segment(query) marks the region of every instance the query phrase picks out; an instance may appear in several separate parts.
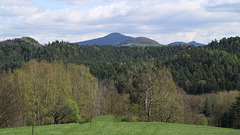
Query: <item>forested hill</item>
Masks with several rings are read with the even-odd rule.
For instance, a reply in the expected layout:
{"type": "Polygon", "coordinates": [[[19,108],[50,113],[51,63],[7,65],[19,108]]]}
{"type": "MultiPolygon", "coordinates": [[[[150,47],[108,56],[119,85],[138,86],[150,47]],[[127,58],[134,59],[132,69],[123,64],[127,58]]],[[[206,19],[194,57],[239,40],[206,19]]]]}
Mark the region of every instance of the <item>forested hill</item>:
{"type": "Polygon", "coordinates": [[[185,89],[189,93],[193,94],[208,93],[213,91],[226,90],[232,90],[236,89],[240,90],[240,65],[239,61],[240,57],[240,37],[231,37],[229,38],[224,38],[219,41],[215,40],[205,46],[195,48],[180,55],[178,55],[165,63],[166,66],[170,68],[172,73],[174,77],[175,82],[181,87],[185,89]]]}
{"type": "Polygon", "coordinates": [[[240,83],[239,73],[240,71],[240,64],[239,60],[236,55],[232,55],[224,51],[215,50],[211,50],[207,48],[196,48],[177,56],[174,58],[166,62],[165,65],[170,68],[173,75],[175,81],[178,85],[186,90],[186,92],[193,94],[208,93],[214,91],[216,92],[220,90],[230,90],[239,89],[240,83]]]}
{"type": "Polygon", "coordinates": [[[142,47],[146,46],[144,47],[149,46],[162,46],[162,45],[158,43],[158,42],[148,38],[144,37],[139,37],[135,38],[128,40],[122,42],[117,45],[122,46],[128,46],[137,47],[141,47],[142,45],[142,47]]]}
{"type": "Polygon", "coordinates": [[[167,45],[193,45],[197,47],[200,46],[204,46],[204,44],[200,43],[195,42],[197,41],[193,41],[191,42],[187,42],[189,43],[183,42],[174,42],[167,45]]]}
{"type": "Polygon", "coordinates": [[[209,48],[213,50],[217,49],[218,50],[222,50],[227,52],[231,54],[236,54],[239,58],[240,56],[240,37],[232,37],[228,38],[224,38],[219,41],[215,40],[214,40],[205,47],[208,48],[209,48]]]}
{"type": "Polygon", "coordinates": [[[30,37],[24,37],[20,38],[16,38],[11,40],[11,39],[4,41],[0,42],[0,46],[21,46],[36,47],[40,47],[42,46],[39,42],[34,39],[30,37]]]}
{"type": "MultiPolygon", "coordinates": [[[[6,46],[2,46],[3,41],[0,43],[1,71],[8,71],[20,66],[21,63],[26,61],[26,62],[32,59],[45,60],[49,62],[57,61],[61,60],[65,63],[70,63],[83,64],[87,65],[91,67],[100,67],[95,65],[101,64],[106,65],[107,62],[109,66],[112,63],[118,63],[120,62],[125,63],[129,63],[140,62],[148,56],[153,57],[159,60],[166,60],[172,57],[176,54],[184,52],[188,50],[194,46],[179,46],[147,47],[125,47],[103,46],[88,46],[66,43],[68,42],[63,42],[55,41],[45,46],[37,47],[29,47],[24,43],[16,45],[6,46]]],[[[10,42],[9,40],[4,42],[10,42]]]]}
{"type": "Polygon", "coordinates": [[[1,72],[8,72],[16,68],[19,68],[23,62],[27,62],[33,59],[37,59],[38,61],[45,60],[49,62],[58,61],[63,61],[63,63],[68,63],[83,64],[89,67],[92,74],[98,77],[118,81],[120,74],[127,74],[127,71],[131,69],[135,65],[151,58],[155,61],[155,65],[159,68],[166,67],[170,69],[176,83],[180,87],[185,89],[189,93],[193,94],[204,93],[208,93],[212,91],[226,90],[239,89],[240,85],[239,73],[240,65],[239,61],[240,51],[236,51],[240,48],[240,41],[239,37],[233,37],[231,38],[224,38],[218,42],[214,41],[203,47],[185,46],[171,46],[149,47],[126,47],[104,46],[81,46],[77,44],[72,44],[65,42],[56,41],[48,44],[46,46],[42,46],[34,40],[30,38],[23,38],[23,40],[16,39],[0,42],[0,68],[1,72]]]}

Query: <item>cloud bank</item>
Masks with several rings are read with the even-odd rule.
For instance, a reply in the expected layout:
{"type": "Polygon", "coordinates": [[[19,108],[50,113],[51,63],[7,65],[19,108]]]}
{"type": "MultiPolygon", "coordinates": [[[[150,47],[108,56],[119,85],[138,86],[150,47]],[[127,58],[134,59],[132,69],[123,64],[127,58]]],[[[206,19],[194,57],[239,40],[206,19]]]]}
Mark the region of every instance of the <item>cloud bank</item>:
{"type": "Polygon", "coordinates": [[[240,4],[239,0],[150,0],[91,0],[87,2],[82,0],[44,0],[44,4],[38,5],[42,1],[32,0],[0,0],[0,40],[24,36],[31,36],[43,43],[56,40],[64,40],[72,42],[80,41],[103,36],[112,32],[120,32],[132,36],[146,36],[155,40],[163,44],[166,44],[175,41],[183,41],[188,42],[194,40],[204,43],[207,43],[214,39],[219,39],[223,37],[238,36],[240,29],[240,4]],[[51,10],[47,4],[53,4],[53,7],[60,4],[60,7],[55,9],[51,8],[51,10]]]}

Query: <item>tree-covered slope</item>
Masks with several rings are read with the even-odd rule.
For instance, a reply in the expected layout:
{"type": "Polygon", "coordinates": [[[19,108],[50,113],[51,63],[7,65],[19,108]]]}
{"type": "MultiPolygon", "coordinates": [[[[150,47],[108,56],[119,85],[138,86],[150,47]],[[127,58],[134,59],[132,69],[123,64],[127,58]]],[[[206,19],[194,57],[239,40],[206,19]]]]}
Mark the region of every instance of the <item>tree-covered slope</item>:
{"type": "Polygon", "coordinates": [[[7,71],[17,68],[19,68],[23,62],[26,62],[37,57],[36,53],[37,54],[42,48],[43,50],[43,46],[36,41],[35,39],[28,37],[21,37],[23,38],[18,38],[10,40],[2,41],[0,43],[0,72],[7,71]]]}
{"type": "Polygon", "coordinates": [[[0,46],[23,46],[36,47],[40,47],[42,46],[39,42],[34,39],[30,37],[23,37],[21,38],[17,38],[10,40],[2,41],[0,42],[0,46]]]}
{"type": "Polygon", "coordinates": [[[172,46],[150,47],[126,47],[104,46],[87,46],[75,44],[71,44],[66,42],[62,42],[56,41],[48,44],[44,46],[38,47],[29,45],[24,42],[15,42],[9,41],[13,45],[5,45],[6,40],[2,42],[0,42],[0,72],[3,72],[15,69],[20,67],[23,62],[31,61],[29,60],[33,59],[42,60],[47,60],[48,62],[59,61],[63,61],[64,63],[68,63],[83,64],[89,67],[92,73],[97,76],[108,77],[117,72],[116,68],[119,69],[119,64],[126,68],[130,68],[128,67],[134,63],[145,61],[147,57],[153,57],[160,61],[165,61],[172,57],[176,54],[184,52],[193,46],[172,46]]]}
{"type": "Polygon", "coordinates": [[[42,49],[44,50],[39,51],[35,57],[41,60],[45,59],[50,62],[57,60],[61,60],[65,63],[83,64],[89,67],[91,72],[96,76],[100,76],[106,78],[110,78],[117,75],[121,73],[123,69],[125,71],[135,64],[146,60],[147,57],[153,57],[159,61],[163,61],[167,60],[172,57],[176,54],[184,52],[193,46],[173,46],[151,47],[125,47],[103,46],[79,46],[79,45],[60,42],[54,42],[49,44],[42,49]]]}
{"type": "Polygon", "coordinates": [[[98,46],[80,46],[77,44],[72,44],[65,42],[56,41],[40,47],[36,46],[34,41],[29,42],[25,42],[25,40],[9,40],[0,42],[0,69],[2,73],[20,67],[23,62],[26,62],[32,59],[37,59],[38,61],[45,60],[49,62],[59,61],[63,61],[63,63],[74,63],[79,65],[82,64],[89,67],[92,74],[101,78],[116,79],[122,73],[127,72],[132,66],[147,60],[146,58],[153,58],[156,66],[159,68],[166,67],[170,69],[175,81],[179,87],[184,88],[187,92],[192,94],[203,93],[208,93],[214,91],[240,89],[239,70],[240,69],[239,62],[240,50],[239,37],[234,37],[230,38],[224,38],[218,42],[214,41],[208,45],[203,47],[185,46],[186,45],[172,46],[146,47],[98,46]]]}
{"type": "Polygon", "coordinates": [[[236,54],[240,59],[240,37],[236,36],[238,37],[222,38],[220,41],[214,40],[206,46],[205,47],[213,50],[217,49],[218,50],[223,50],[231,54],[236,54]]]}
{"type": "Polygon", "coordinates": [[[168,68],[170,68],[173,75],[175,81],[180,87],[184,88],[187,92],[192,94],[207,93],[214,91],[239,89],[239,84],[240,80],[239,76],[240,66],[240,62],[236,55],[232,55],[224,51],[217,50],[213,50],[202,48],[196,48],[177,56],[173,58],[165,63],[168,68]]]}
{"type": "Polygon", "coordinates": [[[158,43],[158,42],[148,38],[144,37],[138,37],[136,38],[135,38],[128,40],[122,42],[117,45],[122,46],[126,46],[139,47],[154,46],[162,46],[162,45],[158,43]]]}

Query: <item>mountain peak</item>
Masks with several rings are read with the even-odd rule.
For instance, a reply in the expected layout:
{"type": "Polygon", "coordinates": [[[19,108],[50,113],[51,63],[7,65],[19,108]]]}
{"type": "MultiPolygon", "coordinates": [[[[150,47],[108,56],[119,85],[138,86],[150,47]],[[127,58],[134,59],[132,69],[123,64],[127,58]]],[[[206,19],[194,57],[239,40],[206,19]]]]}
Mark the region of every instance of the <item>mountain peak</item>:
{"type": "Polygon", "coordinates": [[[205,45],[204,44],[196,42],[197,41],[192,41],[188,43],[188,45],[201,46],[205,45]]]}
{"type": "Polygon", "coordinates": [[[111,33],[106,36],[114,36],[119,35],[123,35],[123,34],[116,32],[112,33],[111,33]]]}
{"type": "Polygon", "coordinates": [[[112,45],[114,46],[121,42],[134,38],[132,37],[123,35],[123,34],[115,32],[116,33],[112,33],[103,37],[90,40],[79,42],[77,42],[77,44],[82,45],[112,45]]]}
{"type": "Polygon", "coordinates": [[[195,41],[190,41],[192,42],[188,42],[191,43],[198,43],[195,41]]]}

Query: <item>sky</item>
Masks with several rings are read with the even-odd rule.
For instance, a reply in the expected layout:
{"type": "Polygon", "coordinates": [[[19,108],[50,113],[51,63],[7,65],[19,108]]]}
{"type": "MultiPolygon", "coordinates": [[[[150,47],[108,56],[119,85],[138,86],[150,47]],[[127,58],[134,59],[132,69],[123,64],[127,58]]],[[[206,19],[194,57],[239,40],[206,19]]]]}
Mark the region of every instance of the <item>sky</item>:
{"type": "Polygon", "coordinates": [[[155,40],[162,44],[168,44],[175,41],[181,41],[186,42],[195,41],[206,44],[215,39],[219,40],[224,37],[240,36],[240,0],[0,0],[0,41],[10,39],[26,36],[33,37],[42,44],[58,40],[62,40],[72,42],[82,41],[105,36],[106,35],[114,32],[118,32],[126,35],[135,37],[144,36],[155,40]]]}

